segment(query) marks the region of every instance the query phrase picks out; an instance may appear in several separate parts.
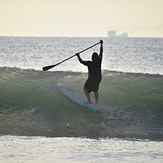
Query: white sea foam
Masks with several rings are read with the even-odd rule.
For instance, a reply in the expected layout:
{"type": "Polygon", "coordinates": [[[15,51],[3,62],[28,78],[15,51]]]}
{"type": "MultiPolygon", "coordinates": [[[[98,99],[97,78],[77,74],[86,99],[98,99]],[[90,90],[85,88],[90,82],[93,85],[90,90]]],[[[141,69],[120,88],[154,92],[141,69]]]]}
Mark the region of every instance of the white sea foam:
{"type": "Polygon", "coordinates": [[[17,162],[22,162],[33,163],[31,162],[40,163],[54,163],[52,162],[67,163],[73,162],[77,163],[104,162],[109,162],[124,163],[128,162],[151,163],[155,162],[156,163],[161,163],[163,159],[163,142],[156,142],[145,140],[144,141],[140,140],[134,140],[112,139],[104,139],[96,140],[98,139],[76,138],[58,138],[36,137],[30,137],[8,136],[1,136],[0,139],[0,162],[6,163],[17,162]]]}

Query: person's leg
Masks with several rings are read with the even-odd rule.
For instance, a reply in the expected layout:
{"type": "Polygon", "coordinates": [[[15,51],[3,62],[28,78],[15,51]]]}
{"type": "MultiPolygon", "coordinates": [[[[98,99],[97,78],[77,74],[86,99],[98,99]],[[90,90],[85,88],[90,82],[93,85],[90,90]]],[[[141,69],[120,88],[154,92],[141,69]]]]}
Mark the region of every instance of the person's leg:
{"type": "Polygon", "coordinates": [[[99,101],[99,95],[98,91],[96,92],[94,92],[95,100],[96,103],[100,102],[99,101]]]}
{"type": "Polygon", "coordinates": [[[85,88],[83,88],[88,101],[85,103],[92,103],[91,100],[90,93],[89,93],[87,88],[83,87],[85,88]]]}

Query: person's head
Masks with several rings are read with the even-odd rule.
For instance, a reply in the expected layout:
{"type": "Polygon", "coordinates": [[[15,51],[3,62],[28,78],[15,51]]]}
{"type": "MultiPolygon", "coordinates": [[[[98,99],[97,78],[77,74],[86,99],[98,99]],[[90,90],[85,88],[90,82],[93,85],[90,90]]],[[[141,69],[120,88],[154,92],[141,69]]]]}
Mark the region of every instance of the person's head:
{"type": "Polygon", "coordinates": [[[92,61],[97,61],[98,59],[98,53],[94,52],[92,55],[92,61]]]}

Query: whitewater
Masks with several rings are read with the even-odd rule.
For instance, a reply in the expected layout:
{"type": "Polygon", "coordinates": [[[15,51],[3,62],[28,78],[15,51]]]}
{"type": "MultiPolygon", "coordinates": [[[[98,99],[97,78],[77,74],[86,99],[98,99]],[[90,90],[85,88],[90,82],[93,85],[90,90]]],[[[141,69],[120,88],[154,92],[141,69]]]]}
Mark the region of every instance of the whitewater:
{"type": "MultiPolygon", "coordinates": [[[[137,162],[137,158],[141,162],[163,162],[163,157],[163,90],[163,38],[103,38],[75,37],[0,37],[0,107],[0,162],[137,162]],[[45,66],[56,64],[61,61],[87,48],[103,39],[104,42],[104,56],[102,64],[102,81],[100,87],[100,102],[108,107],[108,114],[102,114],[94,113],[75,104],[64,97],[56,90],[55,85],[57,84],[72,90],[83,95],[83,87],[84,83],[87,78],[87,67],[81,65],[75,57],[45,72],[41,69],[45,66]]],[[[91,60],[91,55],[94,51],[99,52],[99,45],[98,45],[80,54],[84,60],[91,60]]]]}

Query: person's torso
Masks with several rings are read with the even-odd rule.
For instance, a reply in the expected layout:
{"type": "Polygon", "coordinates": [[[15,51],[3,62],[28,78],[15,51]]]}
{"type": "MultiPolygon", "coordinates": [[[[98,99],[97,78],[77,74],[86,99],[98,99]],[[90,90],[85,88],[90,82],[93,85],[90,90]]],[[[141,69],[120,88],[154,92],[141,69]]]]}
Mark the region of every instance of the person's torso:
{"type": "Polygon", "coordinates": [[[101,61],[103,60],[99,59],[96,61],[90,61],[86,62],[89,64],[87,64],[88,68],[89,77],[94,78],[101,78],[101,61]]]}

